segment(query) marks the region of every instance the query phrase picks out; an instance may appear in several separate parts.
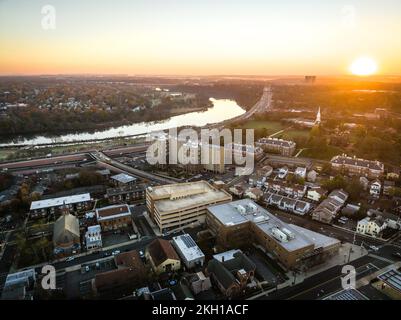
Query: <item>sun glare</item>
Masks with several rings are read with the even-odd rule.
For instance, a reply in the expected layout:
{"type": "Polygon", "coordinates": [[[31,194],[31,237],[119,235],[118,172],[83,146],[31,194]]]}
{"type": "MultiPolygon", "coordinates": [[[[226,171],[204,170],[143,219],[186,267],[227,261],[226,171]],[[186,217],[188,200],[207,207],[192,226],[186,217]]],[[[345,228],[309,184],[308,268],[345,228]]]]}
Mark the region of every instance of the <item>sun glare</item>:
{"type": "Polygon", "coordinates": [[[377,65],[375,61],[371,58],[367,57],[359,57],[361,58],[357,58],[351,65],[349,69],[351,73],[358,76],[368,76],[376,73],[377,69],[377,65]]]}

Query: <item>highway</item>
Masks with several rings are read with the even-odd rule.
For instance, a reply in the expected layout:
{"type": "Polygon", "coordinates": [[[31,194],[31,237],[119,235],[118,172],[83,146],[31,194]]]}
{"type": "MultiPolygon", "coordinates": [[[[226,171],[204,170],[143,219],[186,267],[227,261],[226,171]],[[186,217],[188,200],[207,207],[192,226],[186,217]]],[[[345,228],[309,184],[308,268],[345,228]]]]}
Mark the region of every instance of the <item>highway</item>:
{"type": "Polygon", "coordinates": [[[140,170],[131,167],[124,164],[120,162],[107,157],[104,153],[100,152],[92,152],[91,155],[96,160],[98,165],[111,170],[115,171],[119,171],[122,173],[133,174],[133,175],[163,184],[173,184],[177,182],[175,180],[159,176],[140,170]]]}

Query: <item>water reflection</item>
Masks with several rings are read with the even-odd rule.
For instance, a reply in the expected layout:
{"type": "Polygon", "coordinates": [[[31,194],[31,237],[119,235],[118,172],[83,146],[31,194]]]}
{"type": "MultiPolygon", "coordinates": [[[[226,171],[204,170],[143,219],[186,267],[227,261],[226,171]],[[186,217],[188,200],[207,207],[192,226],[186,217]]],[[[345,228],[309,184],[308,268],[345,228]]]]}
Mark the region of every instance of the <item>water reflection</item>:
{"type": "Polygon", "coordinates": [[[57,136],[35,136],[31,138],[20,138],[16,139],[12,142],[6,143],[0,143],[0,146],[34,145],[50,143],[71,142],[76,141],[102,139],[114,137],[144,134],[152,131],[163,130],[175,127],[186,126],[203,126],[207,124],[220,122],[240,115],[246,112],[234,100],[224,99],[219,99],[209,98],[214,106],[203,112],[196,112],[175,116],[163,121],[135,123],[136,124],[121,126],[100,131],[68,134],[57,136]]]}

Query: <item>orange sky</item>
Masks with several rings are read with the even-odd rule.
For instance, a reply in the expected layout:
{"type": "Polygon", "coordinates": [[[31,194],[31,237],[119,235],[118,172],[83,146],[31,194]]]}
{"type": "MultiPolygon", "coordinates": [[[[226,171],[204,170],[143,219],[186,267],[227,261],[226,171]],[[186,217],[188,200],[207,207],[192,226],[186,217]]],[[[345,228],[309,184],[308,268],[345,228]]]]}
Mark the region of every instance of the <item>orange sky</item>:
{"type": "Polygon", "coordinates": [[[188,1],[124,1],[88,0],[83,3],[76,1],[52,1],[56,10],[56,29],[44,30],[41,25],[42,18],[41,7],[48,2],[36,0],[0,1],[0,74],[106,73],[127,74],[244,74],[267,75],[306,74],[329,75],[346,74],[352,61],[361,56],[370,56],[377,62],[379,74],[401,74],[401,43],[393,37],[401,32],[401,13],[399,2],[390,0],[378,1],[369,0],[355,1],[351,6],[335,1],[296,1],[284,0],[280,2],[250,0],[188,1]]]}

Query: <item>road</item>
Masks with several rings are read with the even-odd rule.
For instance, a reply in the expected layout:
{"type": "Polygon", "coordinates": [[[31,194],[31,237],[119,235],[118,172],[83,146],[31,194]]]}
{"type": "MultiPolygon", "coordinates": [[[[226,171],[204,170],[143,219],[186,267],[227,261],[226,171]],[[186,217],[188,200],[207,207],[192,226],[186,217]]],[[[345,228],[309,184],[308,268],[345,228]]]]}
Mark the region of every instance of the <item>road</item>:
{"type": "MultiPolygon", "coordinates": [[[[300,284],[284,288],[275,292],[270,293],[268,296],[262,296],[256,299],[263,300],[313,300],[322,298],[341,289],[342,266],[335,266],[325,271],[308,278],[300,284]]],[[[356,281],[390,264],[386,263],[369,256],[365,256],[361,258],[348,263],[356,268],[356,281]]]]}
{"type": "Polygon", "coordinates": [[[91,156],[96,159],[98,165],[110,170],[115,171],[119,171],[123,173],[132,174],[136,176],[150,180],[156,182],[164,184],[173,184],[177,182],[175,180],[164,177],[159,176],[140,170],[131,167],[120,162],[107,157],[104,153],[100,152],[91,152],[91,156]]]}

